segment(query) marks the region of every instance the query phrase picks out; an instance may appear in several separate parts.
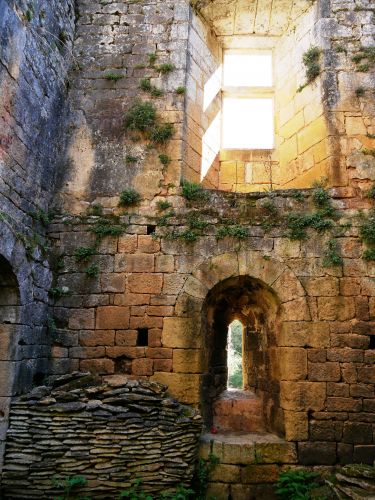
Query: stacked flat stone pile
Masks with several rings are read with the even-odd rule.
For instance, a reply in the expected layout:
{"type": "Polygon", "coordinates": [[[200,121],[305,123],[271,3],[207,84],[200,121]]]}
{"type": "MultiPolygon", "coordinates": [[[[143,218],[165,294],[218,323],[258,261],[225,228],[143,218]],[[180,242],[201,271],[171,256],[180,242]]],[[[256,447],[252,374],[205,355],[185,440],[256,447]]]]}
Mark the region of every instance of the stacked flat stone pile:
{"type": "Polygon", "coordinates": [[[70,478],[75,475],[83,475],[87,480],[87,485],[80,490],[80,495],[88,494],[92,498],[116,498],[118,493],[127,489],[135,479],[140,478],[144,489],[155,493],[172,489],[179,484],[188,484],[192,477],[198,441],[202,426],[201,417],[197,412],[165,396],[166,386],[153,382],[129,380],[123,377],[110,377],[103,383],[96,381],[90,374],[74,373],[69,375],[52,378],[47,385],[35,388],[32,392],[13,401],[11,411],[2,484],[4,498],[50,498],[62,493],[55,486],[56,478],[70,478]]]}
{"type": "Polygon", "coordinates": [[[331,487],[338,499],[342,500],[351,499],[355,500],[364,499],[375,500],[375,466],[373,467],[361,464],[356,464],[354,465],[348,465],[339,470],[334,477],[334,481],[329,481],[331,487]]]}

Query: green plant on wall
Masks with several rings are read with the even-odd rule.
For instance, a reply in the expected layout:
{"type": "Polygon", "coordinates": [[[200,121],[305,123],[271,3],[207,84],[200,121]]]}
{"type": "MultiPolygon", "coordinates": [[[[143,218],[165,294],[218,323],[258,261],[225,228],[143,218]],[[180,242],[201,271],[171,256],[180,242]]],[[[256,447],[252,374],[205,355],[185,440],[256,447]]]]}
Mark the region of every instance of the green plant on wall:
{"type": "Polygon", "coordinates": [[[173,64],[171,63],[164,63],[160,65],[156,68],[161,74],[167,74],[174,70],[175,68],[173,64]]]}
{"type": "Polygon", "coordinates": [[[77,500],[89,500],[88,497],[83,497],[76,494],[78,489],[87,485],[87,480],[84,476],[80,475],[75,475],[64,478],[56,477],[53,478],[53,484],[56,489],[63,490],[61,495],[53,499],[56,500],[69,500],[74,498],[77,500]]]}
{"type": "Polygon", "coordinates": [[[338,266],[342,264],[343,260],[341,256],[338,244],[336,240],[331,238],[328,242],[326,250],[324,254],[323,261],[323,266],[326,267],[338,266]]]}
{"type": "Polygon", "coordinates": [[[210,453],[207,459],[200,458],[197,464],[193,481],[193,488],[196,495],[195,500],[206,500],[206,496],[210,474],[211,474],[219,463],[219,459],[214,454],[210,453]]]}
{"type": "Polygon", "coordinates": [[[353,56],[352,59],[356,66],[356,70],[359,72],[367,72],[375,66],[375,47],[361,47],[358,53],[353,56]]]}
{"type": "Polygon", "coordinates": [[[141,198],[140,194],[134,189],[132,188],[128,188],[120,193],[118,206],[123,207],[135,206],[136,205],[140,202],[141,198]]]}
{"type": "Polygon", "coordinates": [[[312,82],[320,75],[321,71],[320,60],[321,50],[317,47],[312,47],[303,54],[303,63],[305,67],[306,80],[305,84],[301,85],[297,91],[300,92],[312,82]]]}
{"type": "MultiPolygon", "coordinates": [[[[375,209],[373,208],[366,217],[362,215],[362,221],[359,228],[359,233],[362,240],[368,247],[363,254],[363,258],[368,261],[372,261],[375,260],[375,209]]],[[[370,189],[370,193],[372,196],[373,191],[370,189]]]]}
{"type": "Polygon", "coordinates": [[[120,74],[119,73],[109,72],[110,73],[106,73],[104,77],[106,80],[116,82],[124,77],[120,74]]]}
{"type": "Polygon", "coordinates": [[[183,180],[182,183],[182,196],[187,200],[191,202],[194,201],[203,201],[207,200],[208,196],[208,194],[203,188],[201,185],[196,183],[187,181],[188,180],[183,180]]]}
{"type": "Polygon", "coordinates": [[[154,104],[150,102],[144,102],[137,100],[130,108],[125,115],[124,120],[124,126],[125,130],[138,132],[142,133],[144,138],[150,140],[152,145],[162,145],[171,139],[174,133],[174,128],[172,123],[163,123],[161,122],[154,104]]]}
{"type": "Polygon", "coordinates": [[[132,105],[125,115],[124,121],[124,125],[125,129],[129,130],[133,130],[141,132],[145,132],[151,128],[156,124],[157,120],[157,112],[155,107],[153,103],[147,102],[143,102],[138,100],[132,105]]]}

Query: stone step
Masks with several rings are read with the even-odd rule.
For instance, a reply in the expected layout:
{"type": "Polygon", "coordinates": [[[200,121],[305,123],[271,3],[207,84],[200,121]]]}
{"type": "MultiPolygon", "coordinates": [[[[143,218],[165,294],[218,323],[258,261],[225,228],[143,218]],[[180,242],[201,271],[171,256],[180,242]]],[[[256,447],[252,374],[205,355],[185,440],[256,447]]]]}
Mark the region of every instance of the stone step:
{"type": "Polygon", "coordinates": [[[273,483],[277,481],[278,477],[284,466],[297,465],[296,443],[287,442],[274,434],[268,433],[263,434],[236,432],[220,432],[216,434],[207,433],[202,435],[200,441],[200,457],[215,464],[209,476],[208,497],[214,497],[218,500],[249,500],[253,499],[260,500],[273,500],[275,496],[273,483]]]}
{"type": "Polygon", "coordinates": [[[223,393],[213,406],[213,427],[220,431],[232,431],[255,432],[261,433],[266,432],[262,410],[262,405],[260,400],[255,394],[248,391],[234,391],[228,390],[223,393]]]}

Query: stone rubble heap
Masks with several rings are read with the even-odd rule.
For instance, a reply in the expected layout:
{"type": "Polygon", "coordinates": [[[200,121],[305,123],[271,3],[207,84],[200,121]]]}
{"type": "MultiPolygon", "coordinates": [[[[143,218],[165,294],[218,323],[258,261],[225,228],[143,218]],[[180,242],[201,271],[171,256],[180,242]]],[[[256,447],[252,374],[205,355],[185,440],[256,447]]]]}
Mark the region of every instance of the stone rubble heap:
{"type": "Polygon", "coordinates": [[[51,377],[47,385],[37,387],[28,394],[16,399],[12,402],[2,483],[4,498],[49,498],[62,493],[54,485],[57,477],[65,479],[79,474],[87,478],[87,485],[79,491],[80,495],[88,494],[92,498],[114,498],[116,494],[129,488],[135,479],[140,478],[144,489],[155,493],[171,489],[179,484],[188,484],[192,477],[202,423],[201,417],[195,410],[181,405],[165,395],[166,386],[153,382],[129,380],[122,376],[109,377],[102,383],[94,379],[90,374],[76,372],[70,375],[51,377]]]}
{"type": "Polygon", "coordinates": [[[358,464],[350,465],[345,466],[336,473],[334,477],[334,481],[329,481],[331,488],[336,495],[336,498],[343,500],[350,499],[357,500],[366,498],[370,500],[375,498],[375,468],[368,465],[358,464]]]}

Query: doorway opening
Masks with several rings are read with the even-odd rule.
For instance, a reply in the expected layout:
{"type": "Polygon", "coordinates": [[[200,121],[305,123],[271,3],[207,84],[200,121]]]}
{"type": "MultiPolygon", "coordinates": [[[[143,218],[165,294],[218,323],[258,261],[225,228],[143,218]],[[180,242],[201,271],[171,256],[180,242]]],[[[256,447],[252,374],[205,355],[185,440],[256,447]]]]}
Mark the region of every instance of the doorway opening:
{"type": "Polygon", "coordinates": [[[203,375],[201,391],[203,413],[207,427],[211,427],[216,422],[221,422],[221,427],[226,430],[242,430],[250,432],[258,431],[283,433],[283,413],[279,404],[279,381],[277,377],[277,356],[275,356],[279,303],[276,295],[272,289],[258,279],[247,276],[239,276],[226,279],[213,287],[206,297],[203,309],[203,323],[205,342],[206,371],[203,375]]]}
{"type": "Polygon", "coordinates": [[[0,255],[0,382],[1,380],[0,389],[0,474],[2,467],[3,453],[5,441],[5,437],[8,425],[10,398],[14,395],[15,363],[17,344],[17,331],[19,320],[20,299],[18,282],[10,264],[5,258],[0,255]]]}

